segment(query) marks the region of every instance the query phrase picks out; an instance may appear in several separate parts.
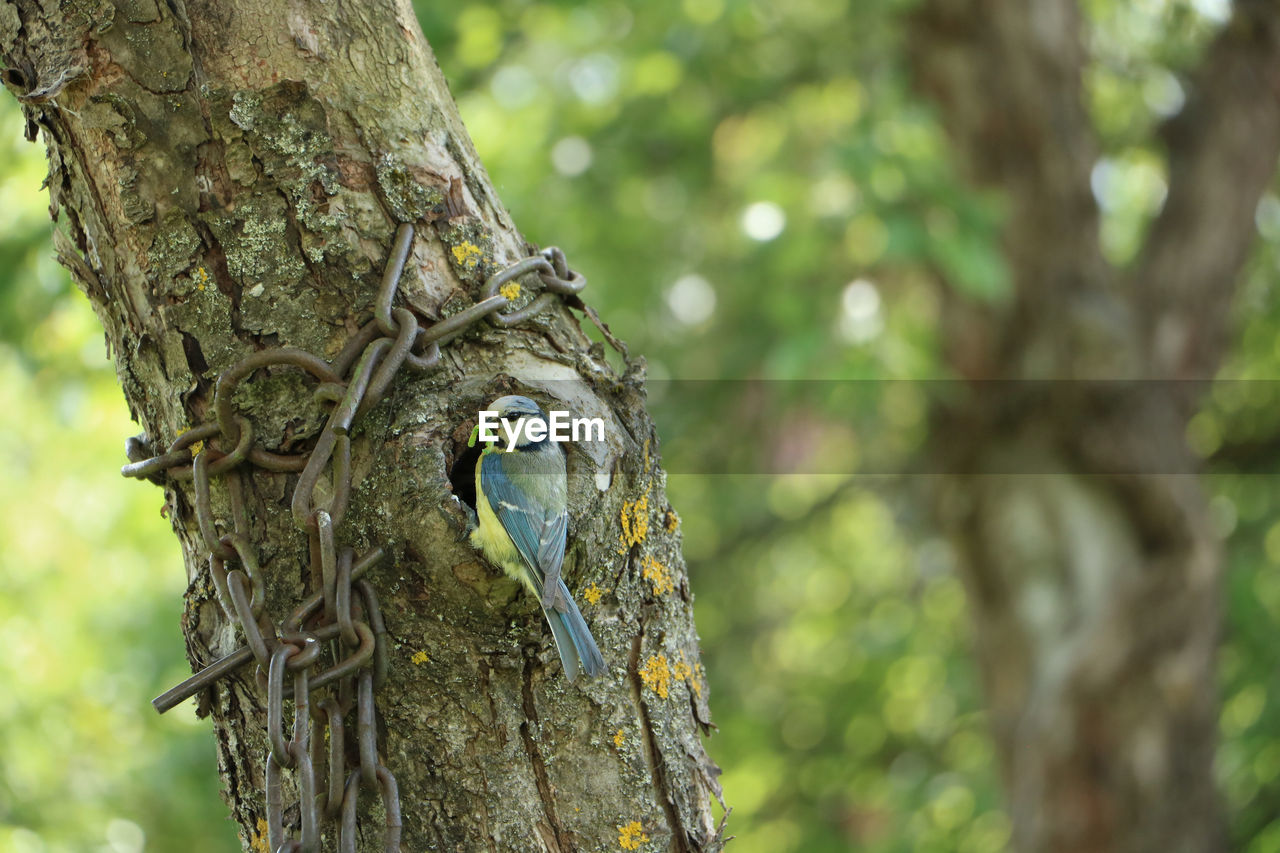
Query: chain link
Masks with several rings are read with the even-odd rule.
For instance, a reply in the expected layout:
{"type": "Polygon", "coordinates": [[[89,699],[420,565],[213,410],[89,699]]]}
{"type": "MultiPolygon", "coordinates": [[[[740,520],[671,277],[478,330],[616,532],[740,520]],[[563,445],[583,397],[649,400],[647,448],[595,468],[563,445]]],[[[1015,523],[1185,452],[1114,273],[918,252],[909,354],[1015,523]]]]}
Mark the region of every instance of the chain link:
{"type": "Polygon", "coordinates": [[[409,308],[392,306],[414,239],[414,227],[404,222],[397,230],[375,303],[374,316],[360,327],[331,363],[297,348],[279,347],[257,351],[221,373],[214,388],[214,419],[184,432],[161,454],[139,460],[141,441],[129,442],[131,463],[122,468],[123,476],[142,479],[193,480],[196,523],[209,553],[209,572],[223,613],[244,635],[245,645],[209,665],[152,701],[161,714],[253,661],[257,664],[256,680],[267,699],[266,817],[269,848],[277,853],[319,853],[322,818],[338,822],[338,849],[355,851],[357,802],[361,788],[379,792],[385,814],[384,849],[400,850],[401,816],[397,782],[378,754],[375,691],[385,681],[388,663],[386,629],[374,589],[362,576],[384,556],[378,546],[357,557],[352,547],[340,543],[338,532],[349,504],[352,484],[350,429],[354,420],[379,403],[402,368],[430,372],[441,364],[440,347],[485,318],[500,328],[517,324],[545,309],[560,295],[574,296],[585,287],[586,279],[567,267],[563,253],[553,247],[512,264],[487,280],[476,304],[426,327],[409,308]],[[252,467],[275,473],[299,473],[290,508],[294,525],[308,536],[311,593],[281,623],[266,611],[266,578],[251,537],[243,496],[244,478],[252,467]],[[288,367],[304,370],[318,382],[313,398],[333,407],[310,453],[281,455],[254,443],[253,424],[236,410],[233,397],[238,386],[261,368],[288,367]],[[512,300],[499,291],[503,285],[536,272],[543,291],[520,310],[506,311],[512,300]],[[292,770],[298,792],[298,838],[288,837],[282,775],[292,770]],[[231,518],[220,526],[212,505],[211,478],[226,476],[231,518]],[[358,766],[346,768],[346,716],[354,711],[358,766]],[[325,505],[315,504],[315,488],[328,468],[333,486],[325,505]],[[284,717],[287,700],[293,703],[292,727],[286,740],[284,717]]]}

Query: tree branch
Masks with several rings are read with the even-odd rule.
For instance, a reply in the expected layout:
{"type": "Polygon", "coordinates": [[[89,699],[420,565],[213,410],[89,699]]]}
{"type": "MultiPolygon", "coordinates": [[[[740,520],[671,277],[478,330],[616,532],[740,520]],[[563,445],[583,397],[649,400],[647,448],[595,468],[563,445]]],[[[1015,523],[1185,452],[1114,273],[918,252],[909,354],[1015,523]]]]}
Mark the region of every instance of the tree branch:
{"type": "Polygon", "coordinates": [[[1157,376],[1202,377],[1211,376],[1226,344],[1227,318],[1235,281],[1253,238],[1256,203],[1274,174],[1280,152],[1280,7],[1270,0],[1236,0],[1234,16],[1210,48],[1198,72],[1187,107],[1164,128],[1168,147],[1170,186],[1165,206],[1154,224],[1134,276],[1151,372],[1157,376]]]}
{"type": "Polygon", "coordinates": [[[1014,189],[1034,187],[1046,215],[1059,217],[1088,191],[1088,173],[1096,159],[1097,145],[1080,97],[1080,78],[1085,59],[1080,42],[1078,9],[1071,0],[1031,3],[994,0],[927,0],[913,22],[912,56],[919,87],[943,107],[948,132],[957,143],[979,181],[1014,189]]]}
{"type": "MultiPolygon", "coordinates": [[[[962,310],[946,330],[951,362],[968,367],[965,374],[978,377],[1080,375],[1089,369],[1074,362],[1082,338],[1096,339],[1099,299],[1114,281],[1099,246],[1097,209],[1088,180],[1100,148],[1081,96],[1082,71],[1086,60],[1080,37],[1079,11],[1073,0],[1013,0],[927,0],[911,23],[911,51],[917,86],[941,106],[944,123],[974,181],[999,187],[1010,203],[1002,240],[1016,291],[1011,322],[997,323],[962,310]]],[[[1116,305],[1102,312],[1114,318],[1116,305]]],[[[1122,338],[1108,330],[1100,337],[1122,338]]]]}

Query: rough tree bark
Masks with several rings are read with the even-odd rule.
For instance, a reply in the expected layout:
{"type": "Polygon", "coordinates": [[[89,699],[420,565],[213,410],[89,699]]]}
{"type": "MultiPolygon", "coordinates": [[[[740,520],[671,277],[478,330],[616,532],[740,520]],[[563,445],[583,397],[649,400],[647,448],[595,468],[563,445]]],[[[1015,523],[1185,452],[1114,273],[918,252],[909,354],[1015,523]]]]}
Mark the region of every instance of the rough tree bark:
{"type": "MultiPolygon", "coordinates": [[[[676,516],[667,503],[638,365],[617,376],[565,307],[559,306],[511,332],[485,328],[447,346],[443,371],[417,379],[404,375],[354,434],[355,493],[346,525],[360,547],[382,545],[393,557],[369,575],[381,595],[392,643],[390,678],[377,698],[384,725],[379,749],[399,781],[405,820],[404,849],[618,849],[621,827],[637,820],[650,849],[699,850],[719,847],[710,801],[719,784],[699,737],[710,721],[676,516]],[[606,444],[570,449],[571,520],[566,575],[610,666],[604,679],[567,685],[534,602],[472,552],[448,476],[480,408],[497,394],[520,391],[610,424],[606,444]]],[[[241,357],[269,345],[295,346],[330,357],[370,311],[379,271],[398,220],[418,223],[418,236],[400,292],[425,323],[471,304],[484,277],[529,252],[481,167],[408,1],[329,3],[316,0],[8,0],[0,3],[0,41],[6,80],[49,149],[51,213],[65,225],[60,254],[100,316],[129,406],[156,446],[209,418],[213,377],[241,357]]],[[[249,667],[203,697],[214,721],[225,794],[246,849],[263,849],[264,708],[249,667]]],[[[259,473],[252,478],[253,529],[269,581],[268,607],[281,614],[303,595],[307,547],[287,516],[295,475],[259,473]]],[[[187,484],[170,483],[166,502],[190,578],[183,624],[192,666],[204,665],[240,643],[216,604],[187,484]]],[[[321,422],[303,379],[288,369],[255,378],[236,399],[267,448],[304,449],[321,422]]],[[[362,849],[381,849],[377,825],[367,831],[362,849]]],[[[225,511],[226,497],[215,480],[215,508],[225,511]]]]}
{"type": "Polygon", "coordinates": [[[1233,18],[1206,53],[1182,113],[1164,129],[1169,171],[1168,196],[1132,269],[1117,270],[1104,261],[1089,173],[1101,154],[1080,91],[1086,58],[1074,0],[929,0],[913,22],[913,57],[922,88],[937,100],[960,156],[976,181],[1003,189],[1010,207],[1003,241],[1016,292],[1007,306],[980,306],[951,293],[943,337],[950,365],[973,382],[968,396],[934,410],[937,459],[953,475],[939,492],[938,513],[954,538],[968,588],[977,644],[1014,823],[1014,847],[1023,851],[1207,851],[1224,849],[1225,834],[1212,771],[1217,725],[1215,657],[1219,633],[1220,549],[1183,435],[1202,382],[1212,377],[1223,352],[1232,287],[1254,233],[1253,213],[1280,155],[1280,8],[1268,0],[1237,0],[1233,18]],[[998,386],[980,380],[1034,380],[998,386]]]}

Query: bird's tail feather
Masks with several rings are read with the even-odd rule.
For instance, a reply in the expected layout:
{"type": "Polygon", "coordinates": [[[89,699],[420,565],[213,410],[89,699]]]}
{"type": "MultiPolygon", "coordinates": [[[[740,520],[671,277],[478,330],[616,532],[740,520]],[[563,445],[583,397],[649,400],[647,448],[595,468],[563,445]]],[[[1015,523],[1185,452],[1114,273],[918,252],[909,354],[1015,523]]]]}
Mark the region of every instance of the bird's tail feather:
{"type": "Polygon", "coordinates": [[[569,593],[567,586],[560,579],[559,584],[561,596],[568,606],[565,612],[544,608],[544,613],[551,628],[556,645],[567,678],[571,681],[575,679],[580,664],[586,675],[591,678],[601,675],[605,670],[604,660],[592,635],[579,609],[569,593]]]}

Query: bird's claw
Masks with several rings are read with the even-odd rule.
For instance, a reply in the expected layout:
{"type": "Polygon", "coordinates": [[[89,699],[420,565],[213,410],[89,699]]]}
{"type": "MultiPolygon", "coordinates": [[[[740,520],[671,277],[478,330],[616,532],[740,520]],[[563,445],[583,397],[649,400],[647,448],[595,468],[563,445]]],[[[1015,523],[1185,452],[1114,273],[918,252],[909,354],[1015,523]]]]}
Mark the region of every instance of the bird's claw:
{"type": "Polygon", "coordinates": [[[464,514],[466,522],[461,539],[466,539],[479,525],[478,517],[476,511],[464,502],[456,495],[452,495],[452,497],[464,514]]]}

